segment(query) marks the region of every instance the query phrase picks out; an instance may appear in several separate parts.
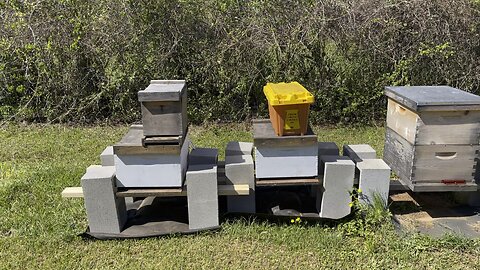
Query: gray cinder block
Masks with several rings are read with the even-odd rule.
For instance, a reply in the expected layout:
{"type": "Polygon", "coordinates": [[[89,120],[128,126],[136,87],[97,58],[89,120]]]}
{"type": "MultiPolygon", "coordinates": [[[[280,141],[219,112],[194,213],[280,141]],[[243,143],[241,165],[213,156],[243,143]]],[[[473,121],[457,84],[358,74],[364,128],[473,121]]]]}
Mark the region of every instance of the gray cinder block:
{"type": "Polygon", "coordinates": [[[343,148],[343,156],[348,156],[356,163],[365,159],[376,159],[376,152],[370,145],[364,144],[359,144],[357,145],[344,145],[343,148]]]}
{"type": "Polygon", "coordinates": [[[115,180],[115,166],[90,166],[81,179],[81,183],[83,191],[85,205],[90,231],[98,233],[120,233],[127,220],[127,213],[124,198],[119,198],[115,196],[116,188],[114,184],[115,180]]]}
{"type": "Polygon", "coordinates": [[[376,193],[382,198],[385,208],[388,202],[388,198],[390,183],[390,167],[381,159],[364,159],[364,160],[356,164],[359,171],[359,188],[362,192],[359,196],[359,200],[361,203],[370,204],[372,205],[374,201],[374,194],[376,193]]]}
{"type": "Polygon", "coordinates": [[[225,158],[225,172],[227,184],[235,185],[236,184],[248,184],[250,188],[250,194],[247,196],[227,196],[227,207],[229,212],[246,213],[256,213],[255,192],[255,187],[254,164],[253,159],[251,155],[237,155],[231,156],[227,155],[225,158]]]}
{"type": "Polygon", "coordinates": [[[189,219],[189,228],[193,230],[214,227],[219,225],[218,191],[217,180],[217,166],[213,164],[206,164],[204,165],[197,165],[189,166],[186,176],[187,188],[188,213],[189,219]]]}
{"type": "Polygon", "coordinates": [[[350,214],[351,209],[350,205],[351,199],[350,192],[353,188],[355,165],[348,157],[334,156],[321,156],[320,158],[324,168],[324,177],[322,185],[318,190],[317,201],[317,209],[319,212],[319,216],[323,218],[337,219],[342,218],[350,214]]]}
{"type": "Polygon", "coordinates": [[[227,144],[225,152],[225,156],[234,155],[252,155],[253,149],[253,143],[247,142],[240,142],[232,141],[227,144]]]}
{"type": "MultiPolygon", "coordinates": [[[[333,142],[319,142],[318,145],[318,156],[325,156],[330,155],[339,156],[339,149],[337,145],[333,142]]],[[[323,166],[321,162],[319,162],[318,165],[319,165],[318,169],[318,173],[319,175],[323,175],[324,170],[323,166]]]]}
{"type": "Polygon", "coordinates": [[[339,149],[337,145],[333,142],[319,142],[318,145],[318,154],[319,156],[326,155],[339,155],[339,149]]]}
{"type": "Polygon", "coordinates": [[[191,152],[190,151],[188,164],[191,165],[212,164],[217,164],[218,160],[218,149],[214,148],[194,148],[191,152]]]}
{"type": "Polygon", "coordinates": [[[100,156],[102,166],[114,166],[114,157],[113,146],[107,146],[103,151],[100,156]]]}
{"type": "Polygon", "coordinates": [[[272,178],[295,177],[313,177],[318,175],[318,147],[316,143],[315,145],[276,147],[269,146],[255,147],[255,160],[256,178],[272,178]]]}

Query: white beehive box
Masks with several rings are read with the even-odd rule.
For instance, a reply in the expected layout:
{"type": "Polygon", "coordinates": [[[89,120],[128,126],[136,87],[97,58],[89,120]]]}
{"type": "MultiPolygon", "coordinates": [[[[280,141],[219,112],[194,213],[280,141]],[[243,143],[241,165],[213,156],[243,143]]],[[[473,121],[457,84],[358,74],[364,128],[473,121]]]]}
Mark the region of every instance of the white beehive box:
{"type": "Polygon", "coordinates": [[[182,187],[184,182],[187,165],[189,150],[189,141],[187,137],[182,144],[176,145],[154,145],[146,147],[142,146],[141,139],[143,135],[142,125],[132,126],[132,127],[120,142],[113,146],[114,154],[114,160],[116,171],[116,181],[117,187],[127,187],[131,188],[138,187],[182,187]]]}
{"type": "Polygon", "coordinates": [[[404,184],[408,185],[412,191],[464,191],[477,189],[474,179],[474,173],[479,149],[480,119],[480,97],[448,86],[409,86],[407,87],[386,87],[385,93],[388,98],[387,123],[384,159],[404,184]]]}

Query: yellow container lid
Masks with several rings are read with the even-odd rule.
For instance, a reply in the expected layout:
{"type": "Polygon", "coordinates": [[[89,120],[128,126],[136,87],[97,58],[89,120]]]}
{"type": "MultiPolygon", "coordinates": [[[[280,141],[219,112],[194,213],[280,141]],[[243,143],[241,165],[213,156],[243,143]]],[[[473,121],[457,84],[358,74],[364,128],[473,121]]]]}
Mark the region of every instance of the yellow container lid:
{"type": "Polygon", "coordinates": [[[297,82],[291,82],[289,83],[268,83],[264,86],[263,91],[270,105],[274,106],[278,105],[307,104],[314,103],[314,96],[299,83],[297,82]]]}

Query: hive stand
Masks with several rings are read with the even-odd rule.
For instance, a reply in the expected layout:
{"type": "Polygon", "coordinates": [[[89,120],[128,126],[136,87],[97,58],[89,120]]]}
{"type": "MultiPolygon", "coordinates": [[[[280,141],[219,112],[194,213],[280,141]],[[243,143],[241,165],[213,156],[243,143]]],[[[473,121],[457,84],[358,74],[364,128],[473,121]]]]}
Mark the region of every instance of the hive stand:
{"type": "Polygon", "coordinates": [[[115,166],[102,166],[94,165],[87,168],[86,172],[81,180],[85,205],[90,232],[97,233],[120,233],[127,220],[127,215],[125,201],[124,199],[116,197],[115,176],[115,166]]]}
{"type": "Polygon", "coordinates": [[[253,145],[252,143],[242,142],[228,142],[225,152],[225,169],[226,183],[232,185],[245,184],[249,186],[250,191],[248,196],[227,196],[227,206],[228,212],[251,213],[255,213],[256,211],[255,183],[254,168],[254,162],[252,157],[253,145]]]}
{"type": "Polygon", "coordinates": [[[335,156],[328,155],[319,157],[324,169],[324,175],[322,184],[318,191],[316,206],[321,218],[340,219],[351,213],[351,199],[350,192],[353,190],[355,165],[348,157],[335,155],[335,156]]]}
{"type": "Polygon", "coordinates": [[[193,230],[215,227],[219,225],[219,216],[217,174],[218,149],[206,148],[194,149],[186,176],[187,196],[188,206],[189,228],[193,230]]]}
{"type": "Polygon", "coordinates": [[[383,160],[379,159],[366,159],[357,163],[356,164],[357,168],[359,171],[359,188],[362,192],[359,195],[359,200],[361,203],[373,205],[375,201],[375,197],[378,196],[382,201],[385,208],[388,202],[388,198],[390,183],[390,168],[383,160]]]}

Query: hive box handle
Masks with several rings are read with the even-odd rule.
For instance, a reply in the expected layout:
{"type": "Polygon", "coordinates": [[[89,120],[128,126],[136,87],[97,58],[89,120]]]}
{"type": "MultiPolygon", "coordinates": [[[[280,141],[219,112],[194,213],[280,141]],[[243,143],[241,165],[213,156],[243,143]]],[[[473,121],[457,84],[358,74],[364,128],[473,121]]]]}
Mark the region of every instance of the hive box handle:
{"type": "Polygon", "coordinates": [[[436,158],[442,160],[449,160],[453,159],[457,156],[457,152],[436,152],[435,155],[436,158]]]}

